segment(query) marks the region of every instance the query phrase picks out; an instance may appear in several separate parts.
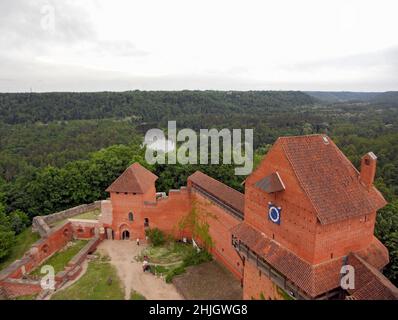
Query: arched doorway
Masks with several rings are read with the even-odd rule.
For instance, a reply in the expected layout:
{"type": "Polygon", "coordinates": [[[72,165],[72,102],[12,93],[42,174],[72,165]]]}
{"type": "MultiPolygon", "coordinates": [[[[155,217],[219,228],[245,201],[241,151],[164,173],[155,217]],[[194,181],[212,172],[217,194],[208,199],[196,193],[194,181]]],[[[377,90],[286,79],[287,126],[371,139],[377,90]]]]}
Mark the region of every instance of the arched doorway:
{"type": "Polygon", "coordinates": [[[130,232],[128,230],[124,230],[122,233],[121,239],[124,240],[129,240],[130,236],[130,232]]]}

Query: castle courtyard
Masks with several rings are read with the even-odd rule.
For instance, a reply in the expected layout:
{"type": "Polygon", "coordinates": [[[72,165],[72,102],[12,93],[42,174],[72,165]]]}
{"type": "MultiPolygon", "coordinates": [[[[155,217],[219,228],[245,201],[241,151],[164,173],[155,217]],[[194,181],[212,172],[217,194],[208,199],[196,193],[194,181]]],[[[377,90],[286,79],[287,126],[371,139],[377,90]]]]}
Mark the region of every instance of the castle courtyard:
{"type": "Polygon", "coordinates": [[[101,254],[109,256],[110,262],[116,269],[117,273],[125,288],[125,299],[130,299],[131,293],[135,291],[141,294],[148,300],[181,300],[182,296],[177,291],[174,285],[166,283],[162,278],[153,275],[153,274],[142,271],[142,262],[138,261],[135,259],[146,247],[146,245],[137,246],[134,241],[119,241],[105,240],[99,245],[97,249],[101,254]]]}

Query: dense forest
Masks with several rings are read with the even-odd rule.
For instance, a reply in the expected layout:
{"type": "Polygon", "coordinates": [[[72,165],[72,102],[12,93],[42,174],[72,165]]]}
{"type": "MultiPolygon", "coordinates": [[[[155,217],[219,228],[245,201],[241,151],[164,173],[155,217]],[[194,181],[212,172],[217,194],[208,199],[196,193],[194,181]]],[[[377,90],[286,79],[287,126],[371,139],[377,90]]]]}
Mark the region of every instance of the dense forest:
{"type": "MultiPolygon", "coordinates": [[[[398,285],[398,95],[394,92],[371,94],[325,93],[326,99],[319,93],[253,91],[249,92],[190,91],[172,92],[152,92],[132,91],[120,93],[90,93],[0,94],[0,259],[6,259],[18,235],[28,226],[35,215],[44,215],[80,204],[106,198],[105,188],[131,163],[137,161],[148,167],[144,160],[143,135],[148,128],[166,128],[168,120],[176,120],[178,128],[191,128],[195,130],[202,128],[254,128],[255,160],[260,160],[278,136],[320,133],[329,134],[357,168],[361,156],[371,150],[378,156],[377,185],[390,203],[379,212],[375,233],[390,250],[391,262],[384,273],[398,285]]],[[[245,177],[234,176],[234,165],[155,165],[149,168],[159,176],[157,189],[164,191],[185,185],[187,176],[199,169],[240,191],[245,177]]]]}

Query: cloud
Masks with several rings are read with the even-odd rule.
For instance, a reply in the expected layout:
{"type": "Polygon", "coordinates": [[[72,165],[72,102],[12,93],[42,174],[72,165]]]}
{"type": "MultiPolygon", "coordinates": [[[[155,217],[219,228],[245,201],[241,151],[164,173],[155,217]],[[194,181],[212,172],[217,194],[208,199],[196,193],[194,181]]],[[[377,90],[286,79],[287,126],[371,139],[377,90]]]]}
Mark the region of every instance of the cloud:
{"type": "Polygon", "coordinates": [[[371,1],[351,1],[348,12],[345,0],[326,1],[306,0],[304,4],[296,1],[268,1],[254,0],[247,4],[242,1],[203,0],[199,6],[196,1],[158,0],[112,0],[0,0],[0,91],[26,91],[30,88],[39,91],[79,91],[146,89],[180,89],[261,90],[272,89],[313,90],[398,90],[398,43],[395,33],[398,23],[394,16],[396,2],[382,0],[377,6],[371,1]]]}

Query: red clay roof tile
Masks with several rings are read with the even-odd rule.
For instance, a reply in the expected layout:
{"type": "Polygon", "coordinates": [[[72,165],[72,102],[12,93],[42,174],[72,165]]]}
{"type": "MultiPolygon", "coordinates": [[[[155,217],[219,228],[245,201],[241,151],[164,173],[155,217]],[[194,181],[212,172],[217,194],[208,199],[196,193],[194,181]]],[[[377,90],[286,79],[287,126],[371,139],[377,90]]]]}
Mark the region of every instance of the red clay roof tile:
{"type": "Polygon", "coordinates": [[[158,177],[138,163],[134,163],[123,172],[106,190],[108,192],[124,192],[142,194],[146,192],[154,183],[158,178],[158,177]]]}
{"type": "MultiPolygon", "coordinates": [[[[300,258],[290,251],[284,248],[247,223],[243,222],[231,229],[232,235],[240,240],[252,250],[267,261],[273,267],[302,290],[308,295],[314,298],[322,294],[339,287],[341,275],[340,270],[344,263],[343,258],[338,258],[316,265],[312,265],[300,258]]],[[[369,265],[372,269],[374,274],[383,279],[386,278],[376,269],[369,265]]],[[[380,247],[376,243],[371,246],[373,251],[380,247]]],[[[368,300],[371,296],[372,292],[367,292],[368,300]]],[[[390,283],[388,288],[396,288],[390,283]]],[[[366,256],[366,252],[362,254],[366,256]]],[[[361,286],[364,285],[359,282],[361,286]]]]}
{"type": "Polygon", "coordinates": [[[243,214],[244,210],[244,195],[232,188],[222,183],[199,171],[196,171],[195,173],[188,177],[188,181],[190,181],[197,185],[221,201],[225,203],[243,214]]]}
{"type": "Polygon", "coordinates": [[[356,254],[350,254],[348,257],[347,263],[355,268],[355,289],[351,290],[348,290],[351,295],[348,299],[363,300],[398,300],[398,289],[382,274],[376,269],[356,254]]]}
{"type": "Polygon", "coordinates": [[[348,159],[344,155],[329,137],[322,135],[311,135],[307,136],[280,137],[276,143],[281,143],[284,151],[298,179],[300,184],[312,203],[316,211],[320,223],[325,224],[331,223],[353,217],[366,215],[384,206],[386,202],[382,196],[375,187],[368,189],[359,181],[359,173],[348,159]]]}

